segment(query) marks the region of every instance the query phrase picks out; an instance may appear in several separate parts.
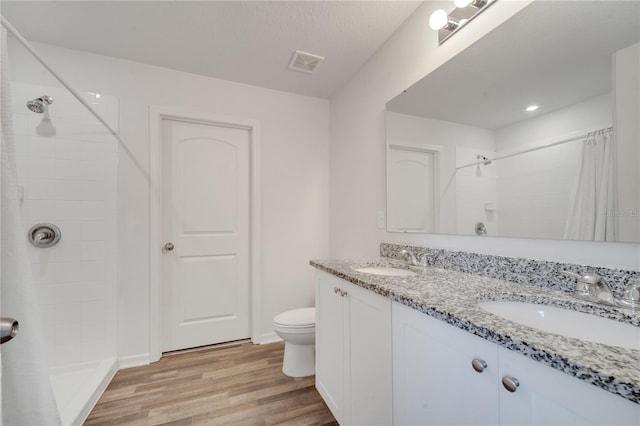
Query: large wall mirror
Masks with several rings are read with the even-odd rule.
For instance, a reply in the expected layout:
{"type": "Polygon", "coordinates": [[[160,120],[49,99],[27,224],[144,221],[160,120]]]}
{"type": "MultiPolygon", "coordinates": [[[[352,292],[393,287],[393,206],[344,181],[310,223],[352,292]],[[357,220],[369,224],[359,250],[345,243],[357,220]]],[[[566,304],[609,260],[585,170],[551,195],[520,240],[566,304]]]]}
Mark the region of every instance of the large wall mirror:
{"type": "Polygon", "coordinates": [[[387,141],[387,231],[392,232],[435,233],[530,238],[640,242],[640,1],[536,1],[389,102],[386,111],[387,141]]]}

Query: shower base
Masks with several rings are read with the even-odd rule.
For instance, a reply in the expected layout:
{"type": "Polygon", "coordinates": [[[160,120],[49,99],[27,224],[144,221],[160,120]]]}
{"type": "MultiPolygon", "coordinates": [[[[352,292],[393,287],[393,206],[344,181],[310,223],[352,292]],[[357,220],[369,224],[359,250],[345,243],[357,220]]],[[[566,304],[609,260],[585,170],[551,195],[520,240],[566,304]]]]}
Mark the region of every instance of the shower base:
{"type": "Polygon", "coordinates": [[[117,371],[117,365],[116,358],[114,357],[93,362],[60,367],[51,368],[51,380],[54,394],[61,418],[62,425],[81,425],[86,419],[111,380],[117,371]]]}

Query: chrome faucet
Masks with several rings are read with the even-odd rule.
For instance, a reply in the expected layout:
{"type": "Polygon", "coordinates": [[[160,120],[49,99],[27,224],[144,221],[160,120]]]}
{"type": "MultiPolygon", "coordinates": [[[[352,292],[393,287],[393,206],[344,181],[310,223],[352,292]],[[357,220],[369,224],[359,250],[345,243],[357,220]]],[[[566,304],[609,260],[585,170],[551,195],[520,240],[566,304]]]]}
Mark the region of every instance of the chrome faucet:
{"type": "Polygon", "coordinates": [[[405,259],[408,257],[409,259],[408,263],[409,263],[414,266],[419,266],[420,264],[416,257],[414,252],[412,250],[404,249],[400,252],[400,256],[405,259]]]}
{"type": "Polygon", "coordinates": [[[593,302],[614,306],[619,306],[610,286],[606,282],[603,278],[594,273],[589,273],[582,275],[568,271],[562,271],[561,274],[565,276],[576,280],[576,286],[574,294],[578,297],[586,299],[593,302]]]}
{"type": "Polygon", "coordinates": [[[408,263],[413,266],[425,267],[429,265],[428,259],[436,254],[433,252],[428,252],[423,254],[419,261],[416,255],[412,250],[408,249],[403,249],[400,253],[401,259],[407,260],[407,264],[408,263]]]}

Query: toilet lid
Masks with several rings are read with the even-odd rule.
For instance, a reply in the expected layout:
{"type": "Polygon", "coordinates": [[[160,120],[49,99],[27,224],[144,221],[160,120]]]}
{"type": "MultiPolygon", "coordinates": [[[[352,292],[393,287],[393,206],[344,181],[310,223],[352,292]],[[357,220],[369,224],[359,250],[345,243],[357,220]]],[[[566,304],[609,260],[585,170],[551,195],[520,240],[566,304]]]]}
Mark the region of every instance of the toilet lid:
{"type": "Polygon", "coordinates": [[[284,326],[294,327],[315,326],[315,308],[303,308],[301,309],[297,309],[284,312],[275,316],[274,323],[284,326]]]}

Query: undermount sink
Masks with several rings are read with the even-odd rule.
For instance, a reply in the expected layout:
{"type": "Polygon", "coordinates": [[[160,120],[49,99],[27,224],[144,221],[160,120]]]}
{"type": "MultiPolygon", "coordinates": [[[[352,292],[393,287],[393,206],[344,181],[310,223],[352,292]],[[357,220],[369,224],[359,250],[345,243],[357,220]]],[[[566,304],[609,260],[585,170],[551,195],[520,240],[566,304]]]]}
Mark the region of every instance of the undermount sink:
{"type": "Polygon", "coordinates": [[[640,327],[593,315],[552,306],[512,301],[488,301],[477,304],[480,308],[493,314],[520,324],[551,333],[597,343],[629,349],[640,350],[640,327]]]}
{"type": "Polygon", "coordinates": [[[412,276],[417,274],[409,270],[391,267],[363,267],[361,268],[354,268],[355,271],[370,274],[376,275],[391,276],[412,276]]]}

